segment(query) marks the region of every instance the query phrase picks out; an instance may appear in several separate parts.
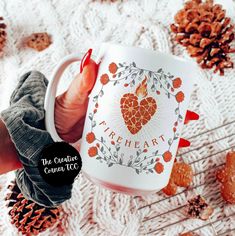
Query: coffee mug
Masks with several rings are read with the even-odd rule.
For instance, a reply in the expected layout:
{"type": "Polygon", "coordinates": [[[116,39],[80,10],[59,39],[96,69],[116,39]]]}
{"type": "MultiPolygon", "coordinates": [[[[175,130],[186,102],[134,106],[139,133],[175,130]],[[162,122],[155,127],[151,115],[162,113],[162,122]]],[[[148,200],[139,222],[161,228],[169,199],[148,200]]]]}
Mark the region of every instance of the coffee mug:
{"type": "MultiPolygon", "coordinates": [[[[92,181],[112,190],[134,195],[141,195],[158,191],[168,184],[178,145],[193,85],[194,78],[198,75],[195,64],[178,57],[158,52],[140,48],[103,43],[96,60],[99,65],[97,79],[89,97],[89,101],[81,143],[80,152],[83,163],[82,172],[92,181]]],[[[54,124],[54,105],[57,86],[61,76],[66,67],[72,63],[80,60],[77,55],[70,55],[61,62],[54,72],[48,87],[45,100],[46,126],[54,141],[61,141],[54,124]]]]}

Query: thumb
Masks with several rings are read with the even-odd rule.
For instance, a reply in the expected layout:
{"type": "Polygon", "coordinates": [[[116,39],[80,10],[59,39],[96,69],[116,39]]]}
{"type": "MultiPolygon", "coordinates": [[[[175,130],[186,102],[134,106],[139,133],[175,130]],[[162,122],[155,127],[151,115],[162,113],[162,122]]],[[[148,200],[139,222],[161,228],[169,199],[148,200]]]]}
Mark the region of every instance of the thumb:
{"type": "Polygon", "coordinates": [[[70,85],[68,89],[64,95],[65,103],[70,105],[69,106],[71,107],[79,105],[84,104],[87,99],[89,94],[93,87],[96,80],[98,66],[91,58],[88,63],[83,69],[82,73],[77,75],[70,85]]]}

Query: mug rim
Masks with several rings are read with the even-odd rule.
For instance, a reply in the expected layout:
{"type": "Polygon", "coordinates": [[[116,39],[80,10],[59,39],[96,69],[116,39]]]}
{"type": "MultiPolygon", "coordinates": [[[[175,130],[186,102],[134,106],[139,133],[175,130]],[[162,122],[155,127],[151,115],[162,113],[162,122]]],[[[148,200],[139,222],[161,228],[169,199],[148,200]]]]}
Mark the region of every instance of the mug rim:
{"type": "Polygon", "coordinates": [[[125,49],[136,49],[144,52],[153,54],[154,55],[160,55],[168,59],[171,59],[182,62],[188,65],[190,65],[196,68],[197,70],[197,65],[195,61],[191,60],[181,57],[168,53],[163,52],[156,50],[145,48],[140,47],[132,46],[121,44],[109,42],[103,42],[101,45],[101,47],[112,46],[119,47],[125,49]]]}

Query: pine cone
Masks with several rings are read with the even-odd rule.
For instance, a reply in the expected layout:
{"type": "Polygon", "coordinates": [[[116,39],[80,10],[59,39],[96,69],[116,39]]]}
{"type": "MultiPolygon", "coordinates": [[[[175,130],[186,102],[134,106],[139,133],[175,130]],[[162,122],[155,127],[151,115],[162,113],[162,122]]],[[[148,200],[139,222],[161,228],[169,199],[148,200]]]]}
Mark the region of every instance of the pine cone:
{"type": "Polygon", "coordinates": [[[0,54],[4,53],[3,52],[3,49],[5,45],[6,41],[6,24],[3,23],[3,17],[0,17],[0,54]]]}
{"type": "Polygon", "coordinates": [[[209,206],[206,202],[204,198],[199,195],[194,198],[189,200],[188,199],[188,203],[186,209],[187,216],[191,218],[197,218],[203,220],[207,220],[211,216],[213,212],[213,208],[209,206]]]}
{"type": "Polygon", "coordinates": [[[7,206],[11,208],[9,214],[12,220],[11,223],[14,224],[23,235],[36,235],[42,232],[51,227],[56,223],[59,218],[61,208],[57,207],[58,208],[45,208],[30,200],[25,199],[23,195],[17,185],[16,182],[12,182],[8,187],[11,192],[7,194],[5,199],[8,203],[7,206]]]}
{"type": "Polygon", "coordinates": [[[45,32],[41,33],[34,33],[26,39],[26,45],[29,47],[34,49],[38,51],[41,51],[45,49],[50,46],[51,42],[51,39],[49,35],[45,32]]]}
{"type": "Polygon", "coordinates": [[[184,8],[175,15],[175,24],[171,24],[171,29],[175,34],[175,40],[182,45],[186,47],[188,52],[191,57],[195,57],[197,61],[201,66],[203,68],[209,69],[214,68],[215,74],[218,70],[222,76],[225,68],[233,68],[233,63],[227,53],[235,53],[235,48],[231,49],[230,44],[234,38],[234,25],[230,24],[231,19],[225,15],[225,11],[220,4],[213,4],[213,0],[206,0],[204,3],[200,0],[192,0],[187,2],[186,1],[184,8]]]}

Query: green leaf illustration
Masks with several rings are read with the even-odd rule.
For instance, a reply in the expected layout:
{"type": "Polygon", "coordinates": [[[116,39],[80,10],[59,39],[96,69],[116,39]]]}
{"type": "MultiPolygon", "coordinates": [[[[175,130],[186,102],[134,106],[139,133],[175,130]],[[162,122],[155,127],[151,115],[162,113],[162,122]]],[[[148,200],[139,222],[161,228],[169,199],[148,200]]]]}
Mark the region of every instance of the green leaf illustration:
{"type": "Polygon", "coordinates": [[[128,167],[130,167],[132,165],[132,161],[129,161],[128,163],[128,167]]]}
{"type": "Polygon", "coordinates": [[[90,112],[88,117],[91,121],[93,118],[93,117],[92,113],[91,114],[90,112]]]}

